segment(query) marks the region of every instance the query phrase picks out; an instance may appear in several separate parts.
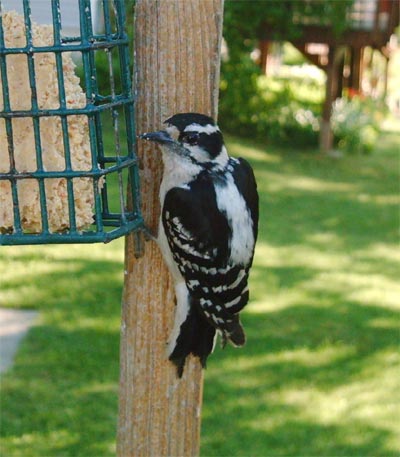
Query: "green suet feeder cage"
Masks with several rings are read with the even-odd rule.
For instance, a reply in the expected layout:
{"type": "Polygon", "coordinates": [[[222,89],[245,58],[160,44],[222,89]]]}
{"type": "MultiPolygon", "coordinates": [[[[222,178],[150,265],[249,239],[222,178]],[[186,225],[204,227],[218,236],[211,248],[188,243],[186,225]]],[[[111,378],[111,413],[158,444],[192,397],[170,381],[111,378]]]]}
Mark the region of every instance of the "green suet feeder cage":
{"type": "Polygon", "coordinates": [[[128,37],[125,30],[126,15],[124,0],[78,0],[74,2],[14,0],[0,0],[0,245],[107,242],[143,227],[143,221],[140,210],[137,158],[135,152],[134,103],[132,92],[128,37]],[[38,18],[35,8],[46,8],[49,19],[47,25],[38,18]],[[75,31],[66,23],[75,7],[75,31]]]}

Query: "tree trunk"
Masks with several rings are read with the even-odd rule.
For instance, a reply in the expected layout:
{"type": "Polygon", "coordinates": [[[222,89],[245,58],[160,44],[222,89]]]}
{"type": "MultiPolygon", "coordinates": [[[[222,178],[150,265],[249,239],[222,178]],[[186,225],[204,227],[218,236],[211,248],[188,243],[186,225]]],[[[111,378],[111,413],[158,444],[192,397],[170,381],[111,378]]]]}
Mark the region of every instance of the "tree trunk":
{"type": "MultiPolygon", "coordinates": [[[[126,237],[125,256],[125,278],[122,308],[120,397],[117,451],[120,457],[133,456],[193,456],[199,454],[200,421],[203,379],[201,366],[197,358],[189,358],[182,379],[177,378],[175,366],[167,360],[166,345],[174,318],[174,297],[173,284],[156,243],[146,242],[144,256],[136,261],[134,257],[134,235],[126,237]]],[[[135,11],[135,72],[134,83],[136,99],[136,131],[140,133],[161,129],[163,120],[175,113],[193,111],[204,113],[216,117],[219,79],[220,44],[222,30],[223,0],[137,0],[135,11]]],[[[139,140],[138,153],[141,163],[142,208],[145,220],[150,229],[156,232],[160,211],[158,194],[162,173],[161,155],[157,147],[139,140]]]]}
{"type": "Polygon", "coordinates": [[[363,56],[363,47],[352,47],[351,50],[350,77],[350,81],[349,86],[355,93],[359,93],[361,89],[362,74],[362,70],[363,64],[362,66],[363,56]]]}
{"type": "Polygon", "coordinates": [[[333,143],[333,133],[331,127],[331,116],[333,103],[338,96],[339,78],[342,78],[342,74],[340,74],[341,68],[341,62],[346,48],[343,47],[330,46],[329,53],[329,59],[327,67],[326,94],[323,106],[321,123],[320,128],[320,150],[325,153],[332,149],[333,143]]]}

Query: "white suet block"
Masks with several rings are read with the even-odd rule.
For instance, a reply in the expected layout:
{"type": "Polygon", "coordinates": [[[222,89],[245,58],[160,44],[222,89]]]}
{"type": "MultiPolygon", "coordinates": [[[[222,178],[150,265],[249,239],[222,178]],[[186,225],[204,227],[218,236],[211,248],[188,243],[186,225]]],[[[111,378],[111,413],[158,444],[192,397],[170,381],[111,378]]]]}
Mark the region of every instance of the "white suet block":
{"type": "MultiPolygon", "coordinates": [[[[34,53],[34,66],[36,77],[37,101],[39,109],[56,109],[60,107],[55,53],[34,53]]],[[[44,171],[61,171],[65,169],[65,154],[61,118],[57,116],[40,117],[40,138],[44,171]]],[[[13,54],[6,57],[10,104],[12,110],[31,110],[31,92],[29,80],[27,55],[23,54],[13,54]]],[[[33,122],[31,117],[13,118],[12,123],[15,164],[18,172],[33,172],[37,170],[33,122]]],[[[92,169],[92,164],[87,115],[70,115],[68,119],[68,135],[70,147],[72,169],[78,171],[92,169]]],[[[67,196],[67,181],[63,177],[54,179],[45,179],[45,187],[49,227],[52,232],[60,231],[69,227],[69,212],[67,196]]],[[[22,228],[32,233],[40,232],[42,228],[39,195],[39,185],[35,179],[25,179],[18,182],[18,194],[22,228]]],[[[73,179],[76,226],[80,230],[93,222],[94,193],[92,178],[83,177],[73,179]]],[[[66,100],[67,108],[85,108],[86,98],[75,72],[75,66],[70,53],[64,52],[62,56],[66,100]]],[[[24,17],[15,11],[3,13],[2,19],[6,47],[26,47],[24,17]]],[[[0,185],[0,230],[14,227],[13,206],[10,182],[1,180],[0,185]]],[[[38,25],[32,21],[32,38],[34,46],[53,46],[53,27],[46,25],[38,25]]],[[[0,118],[0,172],[10,172],[10,165],[5,120],[0,118]]],[[[0,76],[0,110],[4,109],[3,102],[2,81],[0,76]]]]}

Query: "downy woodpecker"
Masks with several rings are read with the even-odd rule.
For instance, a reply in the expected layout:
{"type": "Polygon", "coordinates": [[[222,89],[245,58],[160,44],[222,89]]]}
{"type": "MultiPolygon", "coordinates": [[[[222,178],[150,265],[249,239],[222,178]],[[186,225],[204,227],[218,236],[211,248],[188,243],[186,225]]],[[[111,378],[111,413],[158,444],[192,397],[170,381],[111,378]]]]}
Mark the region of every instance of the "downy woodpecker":
{"type": "Polygon", "coordinates": [[[211,117],[195,113],[181,113],[166,119],[166,130],[142,134],[141,138],[158,143],[161,147],[164,166],[164,172],[160,190],[161,214],[157,241],[174,279],[177,303],[174,325],[168,345],[168,357],[177,367],[178,375],[182,376],[186,357],[191,353],[199,358],[204,368],[208,356],[213,350],[216,334],[221,333],[223,347],[228,341],[235,346],[242,346],[245,342],[245,335],[239,319],[239,313],[247,303],[249,298],[248,281],[249,271],[252,264],[258,228],[258,197],[256,184],[252,168],[243,158],[235,159],[228,156],[220,129],[211,117]]]}

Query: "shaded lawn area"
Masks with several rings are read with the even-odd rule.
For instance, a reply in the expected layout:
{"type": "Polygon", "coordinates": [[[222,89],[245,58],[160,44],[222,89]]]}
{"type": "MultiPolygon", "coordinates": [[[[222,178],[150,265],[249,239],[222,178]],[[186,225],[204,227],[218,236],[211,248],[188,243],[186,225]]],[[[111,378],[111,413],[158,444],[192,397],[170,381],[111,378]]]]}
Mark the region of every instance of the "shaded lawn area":
{"type": "MultiPolygon", "coordinates": [[[[398,334],[400,289],[398,282],[400,256],[398,249],[399,160],[400,134],[388,131],[383,134],[378,150],[371,156],[347,157],[335,160],[312,153],[289,153],[231,138],[228,147],[232,155],[248,157],[256,169],[261,197],[261,230],[251,282],[252,301],[242,316],[249,340],[244,350],[217,350],[209,361],[205,383],[201,452],[203,456],[396,456],[400,450],[397,428],[399,375],[398,334]]],[[[0,247],[0,306],[40,309],[41,317],[22,345],[13,369],[3,377],[1,386],[2,456],[97,456],[114,454],[117,410],[120,303],[123,274],[123,241],[119,240],[108,245],[25,247],[0,247]]]]}

